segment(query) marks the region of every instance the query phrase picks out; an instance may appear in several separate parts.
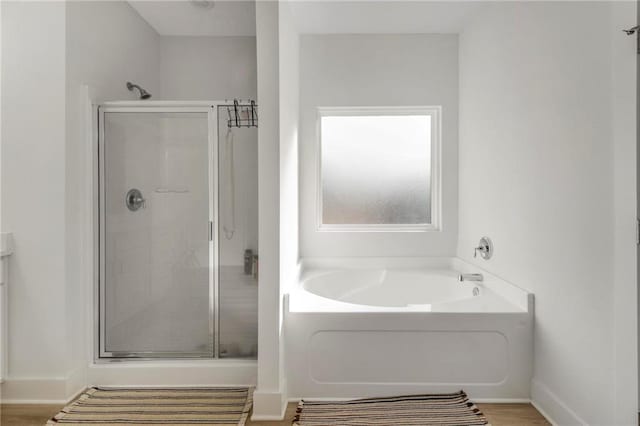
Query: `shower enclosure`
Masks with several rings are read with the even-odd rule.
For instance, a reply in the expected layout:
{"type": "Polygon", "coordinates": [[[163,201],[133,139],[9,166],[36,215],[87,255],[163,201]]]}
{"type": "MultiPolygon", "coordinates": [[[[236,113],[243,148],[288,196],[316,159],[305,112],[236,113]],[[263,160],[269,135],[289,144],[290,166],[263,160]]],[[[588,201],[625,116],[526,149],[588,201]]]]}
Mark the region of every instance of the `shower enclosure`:
{"type": "Polygon", "coordinates": [[[99,274],[97,285],[97,353],[99,358],[255,358],[257,354],[257,255],[257,121],[247,122],[252,105],[230,104],[222,102],[203,102],[189,103],[143,101],[107,103],[98,107],[98,152],[99,274]],[[240,121],[229,120],[231,110],[240,121]]]}

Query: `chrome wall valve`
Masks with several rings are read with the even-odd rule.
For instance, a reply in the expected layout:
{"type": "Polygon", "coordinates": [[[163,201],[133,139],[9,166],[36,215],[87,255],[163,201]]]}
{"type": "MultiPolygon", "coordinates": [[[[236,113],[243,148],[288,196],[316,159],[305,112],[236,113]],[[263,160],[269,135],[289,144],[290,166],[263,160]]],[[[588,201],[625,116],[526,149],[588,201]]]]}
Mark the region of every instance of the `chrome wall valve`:
{"type": "Polygon", "coordinates": [[[486,260],[488,260],[492,257],[493,253],[493,245],[491,240],[487,237],[482,237],[479,242],[478,247],[474,248],[474,258],[476,258],[479,251],[481,257],[486,260]]]}
{"type": "Polygon", "coordinates": [[[135,188],[128,190],[125,199],[126,205],[129,210],[133,212],[146,207],[146,201],[143,197],[141,191],[135,188]]]}

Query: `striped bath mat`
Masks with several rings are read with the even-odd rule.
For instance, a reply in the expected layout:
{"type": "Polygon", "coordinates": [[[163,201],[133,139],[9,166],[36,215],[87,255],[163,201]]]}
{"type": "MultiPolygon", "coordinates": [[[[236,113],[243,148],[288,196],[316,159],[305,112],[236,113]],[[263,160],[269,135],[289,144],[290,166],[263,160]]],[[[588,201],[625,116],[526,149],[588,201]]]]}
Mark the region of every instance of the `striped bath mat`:
{"type": "Polygon", "coordinates": [[[50,420],[47,425],[81,424],[102,425],[228,425],[245,425],[252,403],[252,389],[244,388],[143,388],[133,389],[94,387],[88,389],[75,401],[50,420]]]}
{"type": "Polygon", "coordinates": [[[347,401],[315,402],[300,401],[293,425],[303,426],[358,425],[418,425],[422,426],[433,425],[443,426],[448,425],[456,426],[469,425],[488,425],[487,420],[477,407],[469,401],[465,393],[461,391],[453,394],[419,395],[363,399],[347,401]]]}

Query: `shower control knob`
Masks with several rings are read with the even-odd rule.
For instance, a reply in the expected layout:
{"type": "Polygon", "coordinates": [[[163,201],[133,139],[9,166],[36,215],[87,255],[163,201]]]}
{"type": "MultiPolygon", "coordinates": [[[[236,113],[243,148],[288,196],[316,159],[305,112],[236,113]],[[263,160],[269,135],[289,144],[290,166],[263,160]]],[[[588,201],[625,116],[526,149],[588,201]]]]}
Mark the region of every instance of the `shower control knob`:
{"type": "Polygon", "coordinates": [[[143,197],[141,191],[135,188],[133,188],[127,192],[125,200],[127,208],[131,211],[134,212],[138,210],[142,207],[144,208],[146,205],[146,201],[143,197]]]}
{"type": "Polygon", "coordinates": [[[491,240],[487,237],[482,237],[479,242],[478,247],[474,248],[474,258],[477,257],[478,252],[480,252],[480,255],[483,259],[488,260],[492,257],[493,253],[493,245],[491,240]]]}

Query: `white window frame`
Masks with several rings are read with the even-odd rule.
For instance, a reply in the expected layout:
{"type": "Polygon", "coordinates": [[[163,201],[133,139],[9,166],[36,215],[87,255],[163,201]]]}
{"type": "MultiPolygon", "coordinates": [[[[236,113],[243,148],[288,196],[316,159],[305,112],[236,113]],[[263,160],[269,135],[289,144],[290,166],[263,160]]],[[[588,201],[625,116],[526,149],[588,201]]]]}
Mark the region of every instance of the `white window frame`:
{"type": "Polygon", "coordinates": [[[316,153],[317,157],[316,200],[316,231],[321,232],[441,232],[441,212],[442,208],[441,197],[441,127],[442,106],[413,106],[411,107],[317,107],[317,124],[316,153]],[[322,224],[323,205],[322,192],[322,144],[321,123],[322,117],[341,116],[392,116],[394,115],[402,116],[409,115],[427,115],[431,117],[431,223],[427,224],[322,224]]]}

